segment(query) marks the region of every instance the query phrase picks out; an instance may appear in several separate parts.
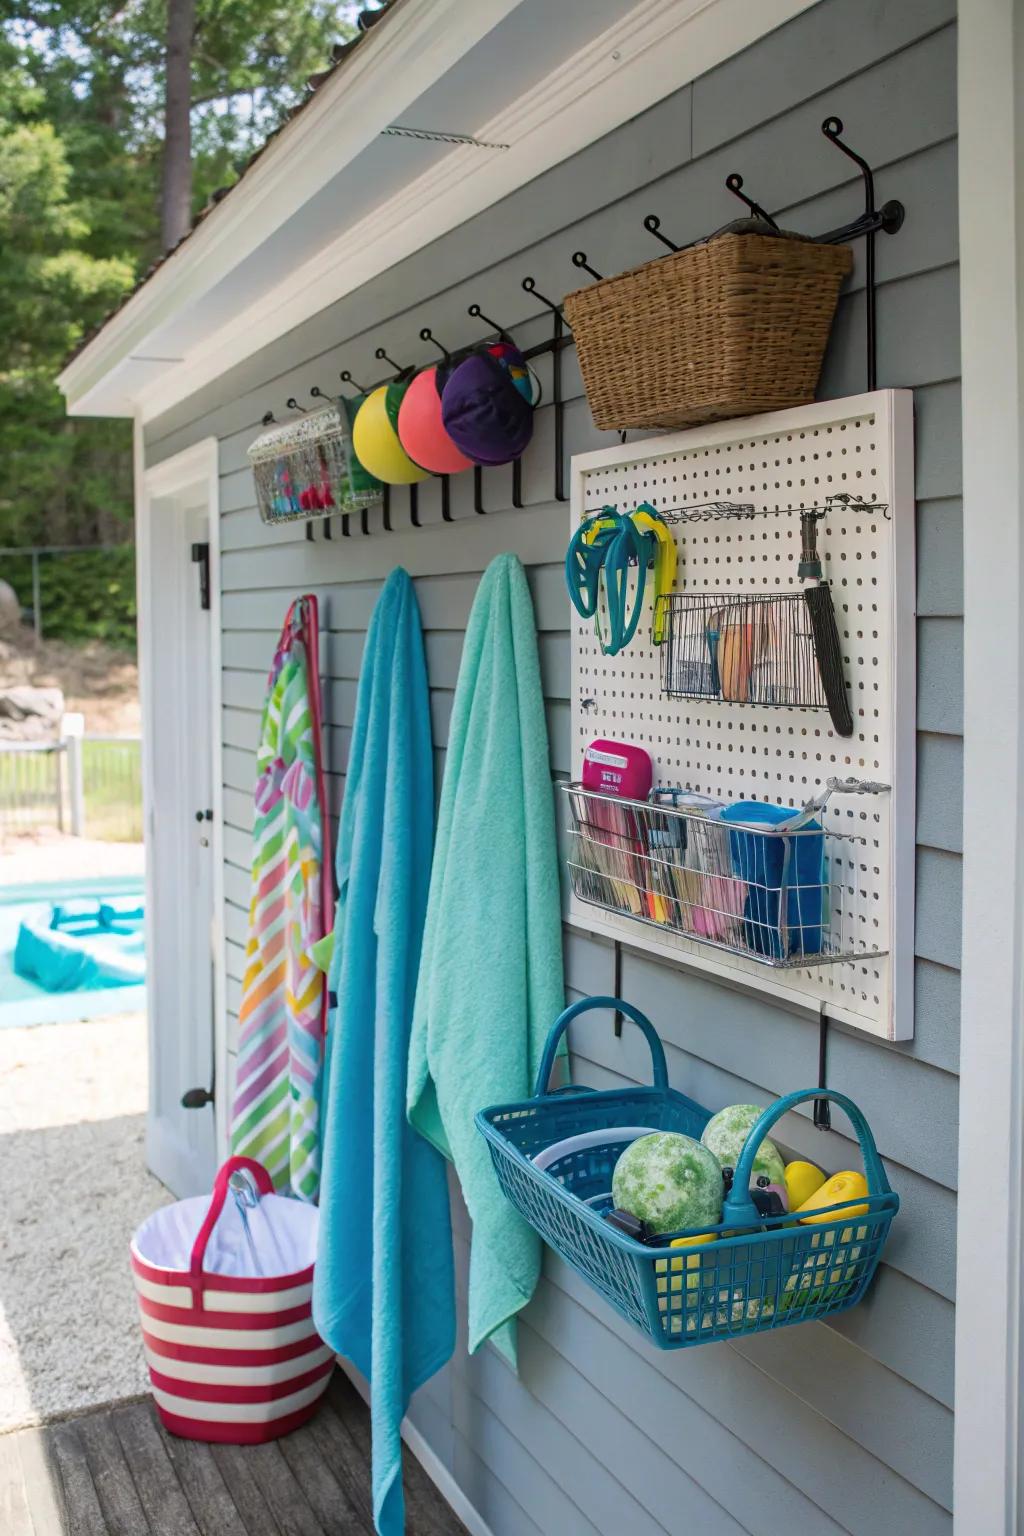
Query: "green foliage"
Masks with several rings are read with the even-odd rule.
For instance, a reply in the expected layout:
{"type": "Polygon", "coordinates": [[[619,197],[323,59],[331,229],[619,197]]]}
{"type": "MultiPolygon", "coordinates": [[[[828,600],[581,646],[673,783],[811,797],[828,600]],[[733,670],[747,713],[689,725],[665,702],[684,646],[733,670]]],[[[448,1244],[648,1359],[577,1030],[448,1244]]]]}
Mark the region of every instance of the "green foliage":
{"type": "MultiPolygon", "coordinates": [[[[43,632],[47,638],[76,642],[98,638],[133,651],[136,639],[135,566],[134,546],[123,545],[96,551],[85,551],[40,557],[40,591],[43,632]]],[[[15,590],[24,609],[30,609],[32,601],[31,562],[29,556],[13,556],[4,561],[4,577],[15,590]]]]}
{"type": "MultiPolygon", "coordinates": [[[[131,425],[126,421],[68,421],[54,381],[70,351],[105,317],[159,253],[159,194],[166,0],[0,0],[0,406],[0,545],[111,542],[131,537],[131,425]]],[[[353,5],[344,0],[198,0],[193,57],[193,178],[195,207],[236,177],[239,167],[303,95],[305,79],[328,63],[333,44],[351,34],[353,5]]]]}

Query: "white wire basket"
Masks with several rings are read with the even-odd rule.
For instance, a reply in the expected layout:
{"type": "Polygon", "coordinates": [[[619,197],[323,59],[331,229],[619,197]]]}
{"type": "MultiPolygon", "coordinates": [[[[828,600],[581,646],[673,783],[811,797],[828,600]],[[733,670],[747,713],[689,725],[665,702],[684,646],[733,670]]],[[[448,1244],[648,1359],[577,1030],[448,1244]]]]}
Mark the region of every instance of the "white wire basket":
{"type": "Polygon", "coordinates": [[[731,703],[819,709],[827,708],[804,592],[799,588],[791,592],[762,594],[727,592],[674,592],[658,599],[664,636],[661,654],[661,691],[673,697],[722,700],[731,703]]]}
{"type": "Polygon", "coordinates": [[[380,485],[365,473],[354,459],[347,419],[338,406],[330,405],[289,422],[268,427],[252,444],[247,452],[254,474],[258,509],[264,523],[275,524],[347,513],[376,504],[383,497],[380,485]]]}
{"type": "Polygon", "coordinates": [[[877,930],[863,876],[865,838],[825,826],[817,815],[831,792],[879,792],[887,786],[832,782],[824,795],[798,812],[749,802],[708,810],[685,808],[685,793],[654,790],[654,802],[629,800],[590,791],[579,784],[562,785],[569,812],[567,865],[573,891],[580,901],[771,967],[796,968],[863,959],[887,952],[877,947],[877,930]],[[788,818],[772,825],[768,816],[783,814],[788,818]]]}

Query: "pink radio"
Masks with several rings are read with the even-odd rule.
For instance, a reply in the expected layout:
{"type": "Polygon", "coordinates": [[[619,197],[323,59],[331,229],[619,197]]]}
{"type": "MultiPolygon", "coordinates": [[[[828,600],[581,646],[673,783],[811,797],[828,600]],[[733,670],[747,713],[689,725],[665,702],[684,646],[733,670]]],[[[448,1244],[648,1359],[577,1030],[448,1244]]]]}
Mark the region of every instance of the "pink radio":
{"type": "Polygon", "coordinates": [[[636,746],[598,738],[585,749],[582,773],[582,784],[585,789],[598,793],[636,800],[646,800],[651,789],[653,774],[651,758],[645,750],[636,746]]]}

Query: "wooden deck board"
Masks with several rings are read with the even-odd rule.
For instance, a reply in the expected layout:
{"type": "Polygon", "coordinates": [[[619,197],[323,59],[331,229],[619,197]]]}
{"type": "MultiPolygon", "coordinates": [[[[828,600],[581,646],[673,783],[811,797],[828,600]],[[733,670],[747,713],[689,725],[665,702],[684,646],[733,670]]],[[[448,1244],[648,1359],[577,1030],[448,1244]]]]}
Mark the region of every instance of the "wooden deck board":
{"type": "Polygon", "coordinates": [[[84,1449],[89,1469],[107,1528],[112,1536],[149,1536],[152,1527],[143,1508],[129,1465],[110,1416],[104,1413],[79,1419],[75,1426],[84,1449]]]}
{"type": "MultiPolygon", "coordinates": [[[[361,1399],[339,1370],[320,1413],[309,1424],[280,1441],[260,1447],[214,1446],[175,1439],[164,1431],[148,1398],[43,1427],[0,1436],[0,1536],[372,1536],[368,1413],[361,1399]]],[[[408,1536],[466,1536],[465,1530],[412,1455],[405,1451],[405,1481],[408,1536]]]]}
{"type": "Polygon", "coordinates": [[[188,1501],[194,1517],[204,1536],[251,1536],[235,1504],[228,1486],[213,1456],[211,1446],[201,1442],[185,1440],[169,1435],[157,1421],[158,1431],[178,1481],[188,1501]]]}

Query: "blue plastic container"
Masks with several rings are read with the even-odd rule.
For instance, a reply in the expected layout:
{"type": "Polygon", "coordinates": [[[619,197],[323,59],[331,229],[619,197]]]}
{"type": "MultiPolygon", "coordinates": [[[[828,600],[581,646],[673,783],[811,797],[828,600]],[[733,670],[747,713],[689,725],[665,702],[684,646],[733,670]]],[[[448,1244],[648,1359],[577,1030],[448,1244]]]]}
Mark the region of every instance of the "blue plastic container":
{"type": "Polygon", "coordinates": [[[746,1140],[720,1226],[695,1233],[663,1234],[657,1247],[640,1243],[606,1222],[612,1173],[622,1142],[592,1145],[539,1171],[532,1159],[541,1149],[578,1132],[642,1124],[699,1137],[711,1112],[669,1087],[663,1049],[651,1022],[628,1002],[605,996],[582,1000],[564,1011],[551,1028],[533,1099],[481,1110],[475,1124],[487,1140],[498,1180],[507,1198],[545,1241],[617,1311],[662,1349],[675,1349],[774,1329],[835,1314],[858,1303],[874,1274],[900,1199],[890,1188],[868,1124],[855,1104],[843,1095],[813,1087],[782,1097],[759,1117],[746,1140]],[[748,1197],[754,1154],[777,1121],[797,1104],[826,1096],[843,1108],[859,1140],[869,1193],[855,1204],[867,1208],[852,1218],[836,1207],[836,1218],[805,1227],[788,1216],[763,1220],[748,1197]],[[589,1009],[617,1009],[642,1028],[652,1052],[654,1087],[596,1092],[578,1088],[546,1093],[558,1043],[571,1020],[589,1009]],[[669,1245],[675,1236],[698,1236],[703,1240],[676,1250],[669,1245]]]}
{"type": "MultiPolygon", "coordinates": [[[[757,953],[779,960],[795,956],[815,957],[821,950],[825,885],[824,838],[820,823],[812,820],[790,834],[783,831],[729,830],[730,857],[735,873],[748,884],[744,910],[744,930],[747,944],[757,953]]],[[[746,827],[779,827],[797,814],[790,808],[757,801],[739,801],[726,806],[719,816],[722,823],[741,823],[746,827]]]]}

